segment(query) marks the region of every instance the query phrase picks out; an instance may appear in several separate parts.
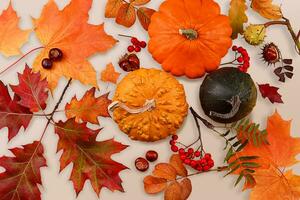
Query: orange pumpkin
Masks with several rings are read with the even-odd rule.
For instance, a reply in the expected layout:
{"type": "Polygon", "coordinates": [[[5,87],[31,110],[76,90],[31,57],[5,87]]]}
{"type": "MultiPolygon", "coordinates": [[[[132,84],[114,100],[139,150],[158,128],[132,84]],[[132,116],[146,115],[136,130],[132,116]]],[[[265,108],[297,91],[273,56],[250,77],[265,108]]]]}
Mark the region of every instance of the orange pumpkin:
{"type": "Polygon", "coordinates": [[[185,75],[190,78],[195,78],[203,76],[207,72],[215,70],[219,67],[221,59],[228,52],[228,48],[232,45],[231,35],[232,31],[228,17],[220,14],[220,6],[212,0],[166,0],[161,5],[158,12],[157,12],[152,16],[150,25],[148,31],[150,37],[149,46],[149,50],[156,61],[160,63],[165,71],[170,72],[174,75],[178,76],[185,75]]]}
{"type": "Polygon", "coordinates": [[[129,136],[132,140],[149,141],[156,141],[167,137],[172,134],[176,134],[176,130],[181,126],[187,114],[188,106],[183,86],[171,75],[163,71],[155,69],[140,69],[130,73],[118,84],[113,101],[114,101],[109,108],[109,110],[113,110],[113,118],[118,124],[120,129],[129,136]]]}

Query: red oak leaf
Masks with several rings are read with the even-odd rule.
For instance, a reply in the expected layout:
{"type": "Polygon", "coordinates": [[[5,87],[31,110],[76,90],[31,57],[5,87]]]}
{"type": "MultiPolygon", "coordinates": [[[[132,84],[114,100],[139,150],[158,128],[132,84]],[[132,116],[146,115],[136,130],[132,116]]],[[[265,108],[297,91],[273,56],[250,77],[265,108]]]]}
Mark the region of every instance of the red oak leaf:
{"type": "Polygon", "coordinates": [[[268,84],[259,84],[259,89],[263,98],[267,98],[266,97],[273,103],[283,103],[281,96],[278,92],[278,89],[280,88],[271,86],[268,84]]]}
{"type": "Polygon", "coordinates": [[[41,80],[41,76],[39,72],[35,74],[26,64],[23,74],[18,74],[19,81],[19,85],[15,86],[11,86],[12,90],[19,96],[21,100],[18,103],[23,106],[30,109],[32,113],[33,112],[37,112],[46,108],[46,101],[48,97],[48,88],[47,90],[48,85],[47,81],[45,79],[41,80]]]}
{"type": "Polygon", "coordinates": [[[19,130],[22,126],[26,129],[27,128],[32,117],[32,114],[29,109],[26,108],[22,106],[17,103],[20,99],[17,95],[15,95],[13,101],[11,98],[8,92],[8,90],[6,86],[0,81],[0,129],[6,127],[8,128],[8,139],[10,140],[15,136],[16,136],[19,130]]]}
{"type": "Polygon", "coordinates": [[[46,161],[43,155],[43,147],[37,142],[32,143],[34,144],[25,145],[24,148],[25,149],[19,148],[10,149],[16,157],[0,157],[0,166],[4,167],[6,171],[0,174],[0,200],[40,200],[41,198],[40,192],[37,184],[41,184],[41,177],[40,168],[46,166],[46,161]]]}
{"type": "Polygon", "coordinates": [[[92,130],[86,127],[86,123],[77,124],[74,118],[64,122],[60,122],[56,124],[55,132],[59,135],[58,150],[64,150],[60,160],[60,169],[62,170],[72,162],[74,164],[71,177],[77,196],[83,188],[85,181],[89,179],[95,192],[99,195],[103,186],[113,191],[118,190],[123,192],[122,181],[119,176],[119,172],[127,168],[123,165],[112,160],[111,157],[113,154],[118,153],[125,149],[127,146],[117,142],[112,139],[110,140],[100,142],[96,141],[97,133],[101,130],[92,130]]]}

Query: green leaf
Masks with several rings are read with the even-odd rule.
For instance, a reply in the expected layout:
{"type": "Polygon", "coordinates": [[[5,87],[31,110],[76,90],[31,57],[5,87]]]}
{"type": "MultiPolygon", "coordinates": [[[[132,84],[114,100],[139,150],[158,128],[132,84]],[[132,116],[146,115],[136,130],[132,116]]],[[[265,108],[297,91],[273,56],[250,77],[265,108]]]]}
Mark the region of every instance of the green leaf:
{"type": "Polygon", "coordinates": [[[248,19],[245,12],[246,12],[247,7],[246,5],[246,1],[244,0],[231,0],[229,12],[229,17],[231,26],[233,31],[232,36],[233,40],[237,38],[239,33],[242,34],[244,31],[243,25],[248,21],[248,19]]]}
{"type": "Polygon", "coordinates": [[[248,118],[245,123],[244,122],[242,130],[244,133],[249,125],[250,121],[248,118]]]}
{"type": "Polygon", "coordinates": [[[239,130],[240,129],[242,124],[243,124],[246,119],[244,118],[241,120],[240,120],[236,128],[237,129],[239,130]]]}
{"type": "Polygon", "coordinates": [[[259,158],[259,156],[241,156],[243,157],[239,157],[240,162],[241,161],[245,161],[254,160],[259,158]]]}
{"type": "Polygon", "coordinates": [[[244,176],[244,174],[242,172],[237,179],[234,185],[235,186],[237,186],[240,182],[244,176]]]}
{"type": "Polygon", "coordinates": [[[251,162],[246,162],[242,163],[243,168],[244,167],[251,168],[257,168],[261,166],[257,163],[251,162]]]}
{"type": "Polygon", "coordinates": [[[236,151],[239,152],[250,142],[247,140],[245,142],[240,145],[236,151]]]}
{"type": "Polygon", "coordinates": [[[227,140],[230,141],[234,140],[237,136],[234,136],[230,138],[227,140]]]}
{"type": "Polygon", "coordinates": [[[234,147],[236,147],[242,143],[239,141],[238,141],[234,143],[233,146],[234,147]]]}
{"type": "Polygon", "coordinates": [[[230,132],[230,130],[228,130],[223,134],[220,136],[226,137],[230,132]]]}
{"type": "Polygon", "coordinates": [[[229,176],[227,175],[231,174],[240,168],[241,166],[239,163],[238,165],[228,172],[224,177],[229,176]]]}
{"type": "Polygon", "coordinates": [[[249,168],[242,170],[246,173],[244,174],[251,173],[255,173],[255,170],[251,169],[247,169],[249,168]]]}
{"type": "Polygon", "coordinates": [[[227,153],[226,158],[225,156],[224,162],[227,162],[234,154],[233,148],[231,146],[227,153]]]}

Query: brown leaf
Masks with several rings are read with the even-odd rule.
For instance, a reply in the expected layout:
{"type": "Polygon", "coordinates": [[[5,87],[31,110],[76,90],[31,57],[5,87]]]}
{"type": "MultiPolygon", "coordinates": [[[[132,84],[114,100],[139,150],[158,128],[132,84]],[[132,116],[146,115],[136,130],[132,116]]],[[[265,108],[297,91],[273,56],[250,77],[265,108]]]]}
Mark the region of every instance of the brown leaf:
{"type": "Polygon", "coordinates": [[[130,27],[135,23],[136,19],[136,15],[134,6],[132,4],[126,3],[121,6],[116,17],[116,23],[117,23],[126,27],[130,27]]]}
{"type": "Polygon", "coordinates": [[[167,163],[160,163],[156,165],[154,170],[153,173],[154,176],[162,178],[169,180],[175,180],[177,175],[176,172],[175,168],[171,165],[167,163]]]}
{"type": "Polygon", "coordinates": [[[178,175],[183,176],[181,177],[186,177],[187,175],[187,171],[181,160],[179,155],[177,154],[173,154],[171,157],[169,163],[170,161],[170,163],[175,169],[178,175]]]}
{"type": "Polygon", "coordinates": [[[165,192],[164,199],[167,200],[182,200],[181,195],[181,185],[176,181],[175,181],[171,183],[167,188],[165,192]]]}
{"type": "Polygon", "coordinates": [[[148,7],[140,7],[137,11],[137,15],[139,20],[141,24],[145,30],[148,30],[148,28],[150,24],[152,15],[156,12],[154,9],[146,8],[148,7]]]}
{"type": "Polygon", "coordinates": [[[124,3],[122,0],[108,0],[106,5],[105,12],[105,17],[108,18],[115,18],[117,15],[120,8],[124,3]]]}
{"type": "Polygon", "coordinates": [[[130,0],[130,3],[135,6],[139,6],[144,5],[150,2],[152,0],[130,0]]]}
{"type": "Polygon", "coordinates": [[[273,20],[277,20],[281,18],[282,18],[282,14],[281,9],[279,6],[272,4],[272,0],[252,0],[251,7],[262,16],[268,19],[273,20]]]}
{"type": "Polygon", "coordinates": [[[120,75],[120,73],[116,72],[114,67],[112,63],[109,63],[106,67],[106,69],[101,72],[101,80],[105,82],[110,82],[116,84],[117,81],[120,75]]]}
{"type": "Polygon", "coordinates": [[[186,178],[184,179],[180,182],[181,190],[181,199],[184,200],[188,199],[188,198],[190,195],[192,191],[192,185],[190,179],[186,178]]]}
{"type": "Polygon", "coordinates": [[[166,189],[167,185],[167,180],[163,178],[159,178],[152,176],[148,175],[150,176],[145,177],[144,180],[144,188],[146,192],[146,193],[151,194],[155,194],[160,192],[166,189]]]}

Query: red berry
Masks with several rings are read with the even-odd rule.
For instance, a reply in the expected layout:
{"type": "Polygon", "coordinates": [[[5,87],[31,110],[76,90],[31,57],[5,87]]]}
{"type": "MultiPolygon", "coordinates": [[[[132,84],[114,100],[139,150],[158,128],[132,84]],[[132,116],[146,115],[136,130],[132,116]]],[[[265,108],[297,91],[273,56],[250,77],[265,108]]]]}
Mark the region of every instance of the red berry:
{"type": "Polygon", "coordinates": [[[171,146],[176,144],[175,140],[170,140],[170,142],[169,142],[171,146]]]}
{"type": "Polygon", "coordinates": [[[186,158],[186,156],[184,155],[180,155],[180,159],[183,160],[187,159],[186,158]]]}
{"type": "Polygon", "coordinates": [[[131,39],[131,43],[134,45],[139,45],[139,41],[136,37],[132,37],[131,39]]]}
{"type": "Polygon", "coordinates": [[[237,60],[240,64],[241,63],[244,61],[243,57],[238,57],[237,60]]]}
{"type": "Polygon", "coordinates": [[[204,166],[203,169],[203,171],[208,171],[210,169],[209,166],[204,166]]]}
{"type": "Polygon", "coordinates": [[[195,166],[196,168],[197,162],[194,160],[192,160],[190,164],[190,166],[194,168],[195,166]]]}
{"type": "Polygon", "coordinates": [[[51,50],[50,48],[49,55],[49,59],[52,61],[58,61],[62,60],[63,56],[63,52],[58,48],[52,48],[51,50]]]}
{"type": "Polygon", "coordinates": [[[131,52],[130,53],[134,51],[135,49],[135,47],[131,45],[129,46],[128,46],[127,50],[129,51],[127,52],[131,52]]]}
{"type": "Polygon", "coordinates": [[[173,140],[177,140],[178,139],[178,135],[173,135],[172,138],[173,140]]]}
{"type": "Polygon", "coordinates": [[[145,48],[147,45],[148,44],[144,41],[141,41],[139,44],[140,47],[145,48]]]}
{"type": "Polygon", "coordinates": [[[191,163],[191,160],[188,158],[184,160],[184,163],[188,165],[191,163]]]}
{"type": "Polygon", "coordinates": [[[245,50],[241,52],[241,54],[243,57],[248,56],[248,52],[245,50]]]}
{"type": "Polygon", "coordinates": [[[208,161],[208,165],[211,169],[214,165],[214,161],[210,160],[212,161],[208,161]]]}
{"type": "Polygon", "coordinates": [[[206,153],[204,156],[205,159],[211,159],[211,154],[210,153],[206,153]]]}
{"type": "Polygon", "coordinates": [[[195,151],[191,148],[190,149],[189,147],[188,152],[191,156],[194,152],[195,151]]]}
{"type": "Polygon", "coordinates": [[[244,51],[245,49],[241,47],[238,47],[237,51],[240,53],[244,51]]]}
{"type": "Polygon", "coordinates": [[[185,153],[185,150],[182,148],[179,149],[179,154],[181,154],[181,155],[185,153]]]}
{"type": "Polygon", "coordinates": [[[141,47],[137,46],[135,46],[135,52],[140,52],[141,51],[141,47]]]}
{"type": "Polygon", "coordinates": [[[173,152],[177,152],[178,151],[178,147],[175,145],[173,145],[172,144],[171,149],[173,152]]]}
{"type": "Polygon", "coordinates": [[[147,151],[146,155],[146,159],[151,162],[153,162],[157,160],[158,158],[158,153],[156,151],[150,150],[148,151],[147,151]]]}
{"type": "Polygon", "coordinates": [[[197,151],[193,154],[197,157],[200,157],[201,155],[200,151],[197,151]]]}
{"type": "Polygon", "coordinates": [[[201,165],[204,166],[208,163],[207,162],[205,159],[201,159],[200,162],[201,165]]]}
{"type": "Polygon", "coordinates": [[[43,62],[41,63],[43,68],[46,69],[51,69],[53,65],[52,59],[51,61],[49,58],[45,58],[41,61],[43,62]]]}
{"type": "Polygon", "coordinates": [[[196,169],[201,172],[203,169],[201,166],[198,166],[196,169]]]}
{"type": "Polygon", "coordinates": [[[235,51],[239,48],[235,45],[233,47],[232,45],[232,50],[235,51]]]}
{"type": "Polygon", "coordinates": [[[141,157],[137,158],[135,161],[135,165],[136,169],[142,172],[144,172],[148,170],[149,166],[149,164],[147,160],[141,157]]]}

